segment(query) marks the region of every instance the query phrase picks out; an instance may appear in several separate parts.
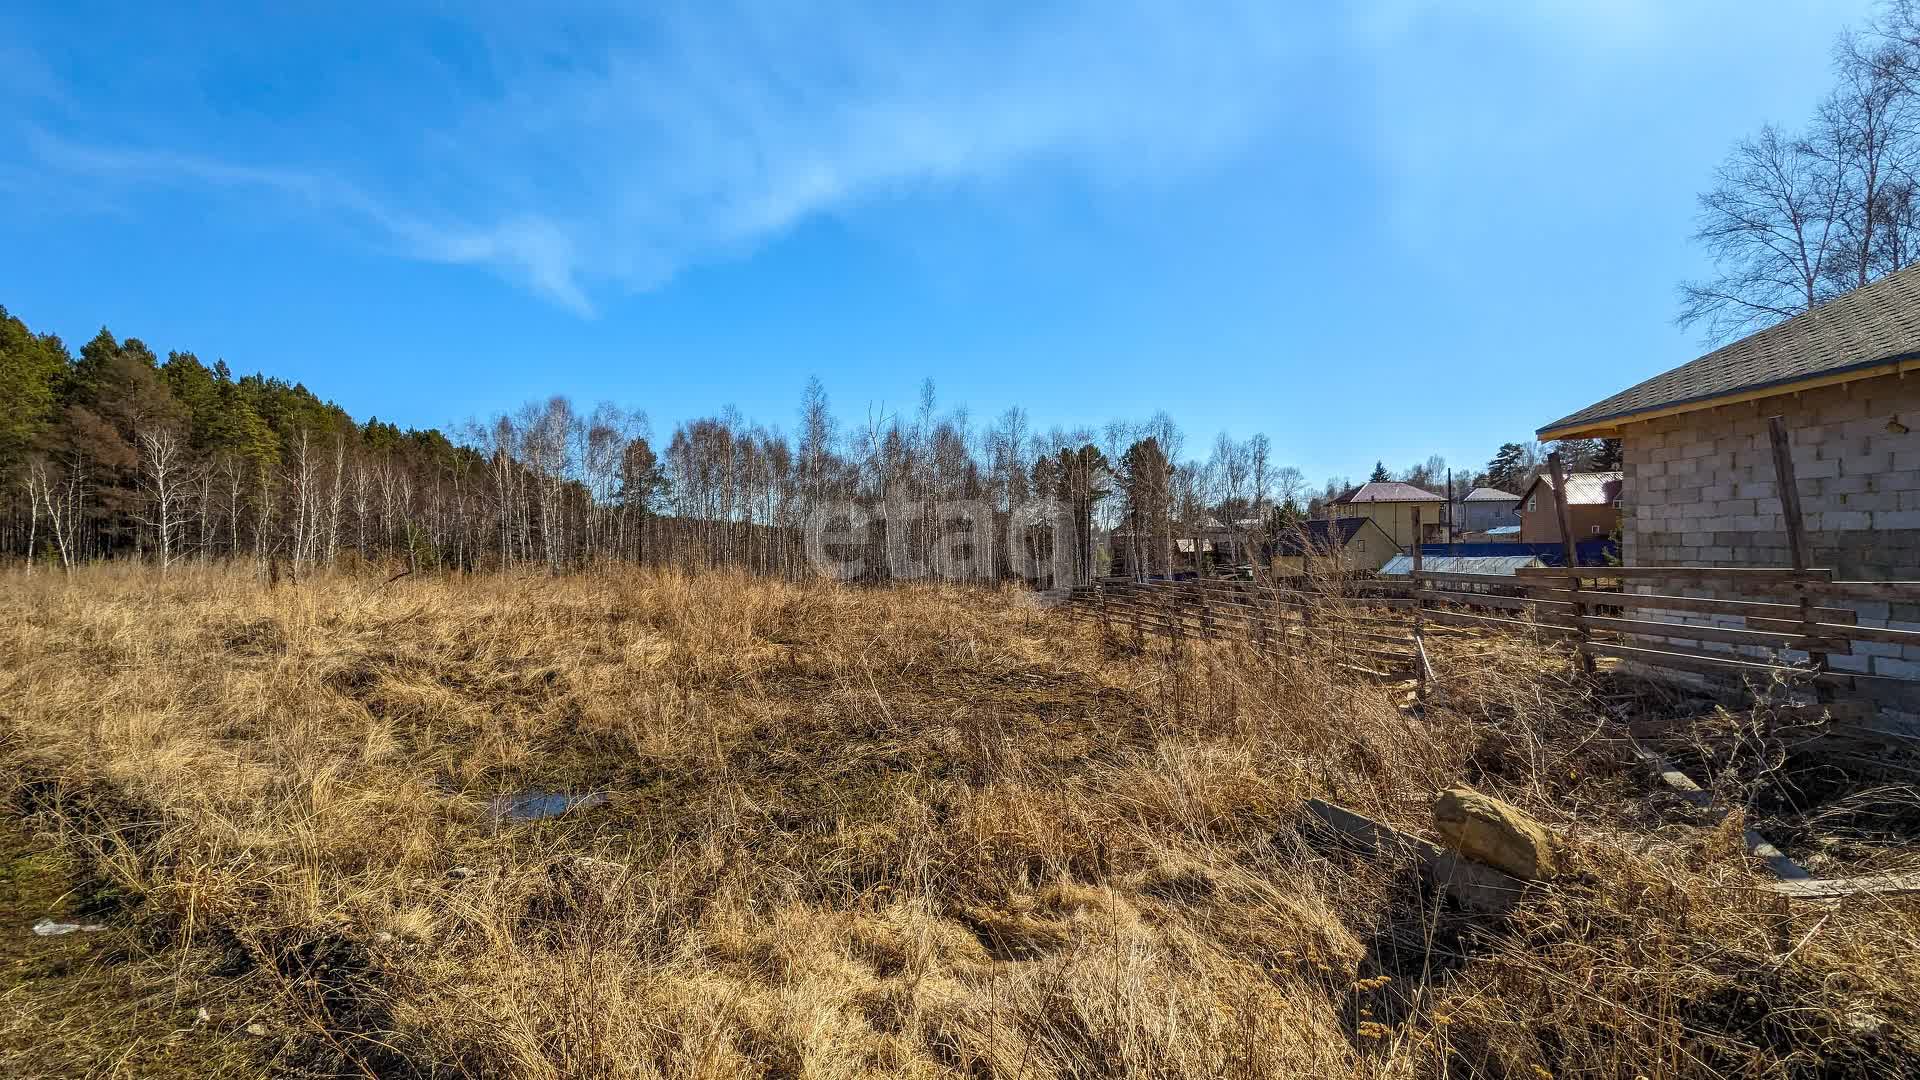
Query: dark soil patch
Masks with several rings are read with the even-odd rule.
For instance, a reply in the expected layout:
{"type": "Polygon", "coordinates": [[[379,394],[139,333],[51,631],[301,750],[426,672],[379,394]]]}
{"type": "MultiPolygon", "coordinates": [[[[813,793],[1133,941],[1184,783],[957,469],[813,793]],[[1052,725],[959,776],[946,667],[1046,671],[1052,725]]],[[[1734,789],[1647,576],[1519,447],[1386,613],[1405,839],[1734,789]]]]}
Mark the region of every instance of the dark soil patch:
{"type": "Polygon", "coordinates": [[[114,891],[80,875],[65,857],[32,839],[14,818],[0,815],[0,1075],[30,1077],[132,1076],[137,1077],[248,1077],[260,1075],[263,1065],[253,1054],[258,1041],[244,1031],[250,1020],[229,988],[213,978],[182,982],[174,966],[146,957],[128,924],[112,920],[123,907],[114,891]],[[79,925],[107,920],[103,931],[38,937],[31,928],[42,919],[79,925]],[[207,1021],[199,1020],[202,1005],[209,1011],[207,1021]]]}

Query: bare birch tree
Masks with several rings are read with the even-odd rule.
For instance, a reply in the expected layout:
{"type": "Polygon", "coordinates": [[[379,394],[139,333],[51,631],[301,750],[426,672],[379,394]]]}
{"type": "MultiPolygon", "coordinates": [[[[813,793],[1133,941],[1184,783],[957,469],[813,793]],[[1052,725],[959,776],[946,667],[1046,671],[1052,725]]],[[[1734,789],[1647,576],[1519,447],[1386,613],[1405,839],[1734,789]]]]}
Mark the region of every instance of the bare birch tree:
{"type": "Polygon", "coordinates": [[[42,458],[29,462],[30,473],[46,511],[50,529],[64,570],[70,574],[75,564],[79,534],[88,488],[85,469],[82,463],[71,459],[55,466],[42,458]]]}
{"type": "Polygon", "coordinates": [[[1717,172],[1715,186],[1700,197],[1701,213],[1694,239],[1708,249],[1719,273],[1711,279],[1682,283],[1680,326],[1702,325],[1709,340],[1723,341],[1807,310],[1832,296],[1836,250],[1843,240],[1837,214],[1843,192],[1827,161],[1804,138],[1787,135],[1770,126],[1751,139],[1743,140],[1717,172]]]}
{"type": "Polygon", "coordinates": [[[157,423],[138,430],[136,434],[144,511],[135,517],[153,531],[160,569],[164,574],[180,556],[184,545],[183,533],[187,523],[187,505],[196,480],[194,468],[188,459],[185,440],[173,426],[157,423]]]}
{"type": "Polygon", "coordinates": [[[1837,82],[1803,133],[1791,134],[1770,125],[1737,145],[1715,174],[1713,187],[1701,196],[1696,239],[1714,260],[1715,275],[1681,284],[1679,325],[1702,327],[1708,340],[1717,343],[1792,317],[1914,261],[1920,249],[1916,218],[1916,111],[1920,90],[1920,21],[1910,0],[1897,0],[1865,34],[1843,35],[1833,52],[1837,82]]]}

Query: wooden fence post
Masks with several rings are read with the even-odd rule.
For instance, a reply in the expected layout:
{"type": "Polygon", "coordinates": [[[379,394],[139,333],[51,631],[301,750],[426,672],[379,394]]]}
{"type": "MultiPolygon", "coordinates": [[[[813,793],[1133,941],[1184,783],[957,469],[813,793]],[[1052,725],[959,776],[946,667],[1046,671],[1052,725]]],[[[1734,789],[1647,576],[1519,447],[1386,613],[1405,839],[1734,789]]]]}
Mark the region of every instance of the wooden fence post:
{"type": "Polygon", "coordinates": [[[1164,613],[1169,622],[1170,650],[1175,657],[1184,657],[1185,626],[1184,621],[1184,605],[1176,582],[1170,581],[1165,596],[1164,613]]]}
{"type": "Polygon", "coordinates": [[[1301,588],[1296,595],[1300,609],[1301,629],[1301,643],[1303,651],[1312,647],[1315,642],[1315,622],[1311,601],[1307,589],[1301,588]]]}
{"type": "Polygon", "coordinates": [[[1412,523],[1414,540],[1412,547],[1410,579],[1414,601],[1412,630],[1414,643],[1413,661],[1416,679],[1416,700],[1423,703],[1427,697],[1428,684],[1424,645],[1422,588],[1421,511],[1417,505],[1412,510],[1412,523]]]}
{"type": "MultiPolygon", "coordinates": [[[[1778,492],[1784,519],[1793,569],[1802,572],[1807,571],[1809,560],[1808,545],[1789,441],[1782,416],[1769,417],[1768,424],[1778,492]]],[[[1795,577],[1794,586],[1801,612],[1802,633],[1810,638],[1818,635],[1807,583],[1804,577],[1795,577]]],[[[1819,672],[1831,671],[1828,653],[1808,649],[1809,656],[1819,672]]],[[[1832,699],[1831,687],[1817,681],[1816,694],[1818,700],[1827,701],[1832,699]]]]}
{"type": "MultiPolygon", "coordinates": [[[[1552,484],[1557,523],[1562,536],[1563,556],[1566,561],[1569,587],[1577,595],[1581,588],[1578,561],[1577,546],[1572,531],[1566,495],[1566,483],[1560,454],[1556,451],[1547,456],[1552,484]]],[[[1594,657],[1586,649],[1590,636],[1584,605],[1576,599],[1570,608],[1577,630],[1577,644],[1580,671],[1590,674],[1596,669],[1594,657]]]]}

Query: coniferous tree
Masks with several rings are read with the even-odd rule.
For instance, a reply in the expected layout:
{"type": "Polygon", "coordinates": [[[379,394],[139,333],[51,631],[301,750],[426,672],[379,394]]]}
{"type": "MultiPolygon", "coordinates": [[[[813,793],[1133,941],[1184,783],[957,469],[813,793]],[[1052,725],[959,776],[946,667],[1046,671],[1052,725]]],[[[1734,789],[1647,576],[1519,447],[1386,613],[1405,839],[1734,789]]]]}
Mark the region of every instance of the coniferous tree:
{"type": "Polygon", "coordinates": [[[0,387],[10,407],[0,417],[0,554],[53,559],[67,566],[99,558],[139,557],[165,568],[187,559],[252,559],[298,577],[320,567],[369,563],[409,569],[539,566],[558,573],[611,557],[688,566],[728,564],[794,577],[813,574],[800,533],[814,508],[854,503],[874,510],[869,574],[954,569],[999,575],[1069,553],[1079,581],[1096,574],[1101,526],[1120,527],[1131,537],[1123,560],[1139,574],[1176,570],[1175,535],[1201,553],[1219,538],[1211,519],[1258,528],[1277,493],[1284,504],[1307,488],[1298,468],[1272,468],[1266,439],[1217,439],[1207,460],[1179,462],[1180,432],[1164,413],[1142,424],[1110,423],[1102,448],[1091,431],[1036,430],[1019,407],[978,431],[963,408],[941,414],[929,382],[910,418],[876,407],[855,440],[843,439],[818,379],[806,386],[795,440],[727,411],[677,425],[663,453],[656,453],[642,414],[604,404],[586,412],[557,397],[448,434],[353,417],[300,384],[259,373],[236,378],[229,364],[176,349],[162,361],[143,342],[102,329],[73,357],[60,343],[0,311],[0,387]],[[940,537],[942,505],[984,508],[976,558],[969,561],[940,537]],[[1033,496],[1055,500],[1065,514],[1051,521],[1028,512],[1033,496]],[[1010,553],[1001,542],[1017,518],[1029,522],[1010,553]]]}

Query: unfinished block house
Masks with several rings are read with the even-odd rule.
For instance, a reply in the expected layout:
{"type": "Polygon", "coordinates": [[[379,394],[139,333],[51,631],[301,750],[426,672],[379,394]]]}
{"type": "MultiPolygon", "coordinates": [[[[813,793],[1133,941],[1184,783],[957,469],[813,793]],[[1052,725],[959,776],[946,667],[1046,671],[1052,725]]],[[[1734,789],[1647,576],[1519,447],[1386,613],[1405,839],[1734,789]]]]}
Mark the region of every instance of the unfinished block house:
{"type": "Polygon", "coordinates": [[[1784,567],[1790,562],[1788,522],[1777,485],[1768,418],[1782,417],[1789,441],[1810,567],[1830,568],[1841,583],[1817,602],[1850,607],[1860,626],[1894,630],[1830,658],[1832,670],[1866,676],[1853,688],[1882,698],[1909,714],[1920,714],[1920,687],[1885,681],[1920,679],[1920,642],[1899,632],[1920,631],[1920,595],[1915,586],[1873,584],[1920,580],[1920,340],[1920,268],[1908,268],[1622,391],[1541,428],[1539,438],[1616,437],[1623,441],[1623,563],[1629,567],[1784,567]]]}

